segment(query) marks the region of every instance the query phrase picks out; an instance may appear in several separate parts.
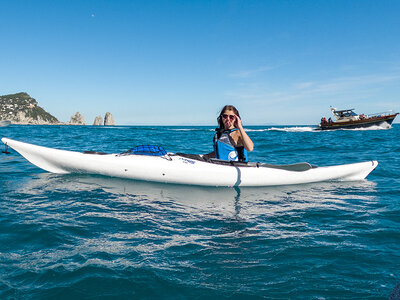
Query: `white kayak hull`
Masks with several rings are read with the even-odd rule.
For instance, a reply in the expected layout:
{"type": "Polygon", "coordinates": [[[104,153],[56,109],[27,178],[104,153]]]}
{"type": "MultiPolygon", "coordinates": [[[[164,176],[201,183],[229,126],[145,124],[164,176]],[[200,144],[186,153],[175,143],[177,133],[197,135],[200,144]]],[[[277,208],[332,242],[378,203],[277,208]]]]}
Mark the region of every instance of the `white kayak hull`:
{"type": "Polygon", "coordinates": [[[111,154],[100,155],[55,149],[21,142],[6,138],[2,138],[3,143],[17,151],[30,162],[40,168],[49,172],[61,174],[74,173],[91,174],[156,182],[205,186],[271,186],[300,184],[336,180],[345,181],[364,180],[369,173],[377,167],[378,161],[373,161],[324,167],[315,167],[300,171],[294,171],[271,167],[246,167],[214,164],[176,155],[168,154],[164,156],[129,155],[111,154]]]}

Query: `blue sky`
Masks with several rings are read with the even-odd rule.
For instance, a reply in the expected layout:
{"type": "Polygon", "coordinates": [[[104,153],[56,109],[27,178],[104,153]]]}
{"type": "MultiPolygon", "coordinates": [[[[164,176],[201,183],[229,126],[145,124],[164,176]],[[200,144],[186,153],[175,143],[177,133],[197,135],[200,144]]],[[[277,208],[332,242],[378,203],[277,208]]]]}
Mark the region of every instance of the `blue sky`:
{"type": "Polygon", "coordinates": [[[0,95],[25,91],[37,100],[39,104],[62,121],[67,121],[74,112],[79,111],[84,115],[87,123],[92,124],[95,117],[110,111],[119,125],[215,125],[218,111],[226,104],[237,105],[245,125],[284,124],[317,124],[323,115],[330,116],[330,105],[340,108],[355,108],[361,113],[371,113],[391,110],[400,111],[400,1],[268,1],[35,1],[1,0],[0,5],[0,95]]]}

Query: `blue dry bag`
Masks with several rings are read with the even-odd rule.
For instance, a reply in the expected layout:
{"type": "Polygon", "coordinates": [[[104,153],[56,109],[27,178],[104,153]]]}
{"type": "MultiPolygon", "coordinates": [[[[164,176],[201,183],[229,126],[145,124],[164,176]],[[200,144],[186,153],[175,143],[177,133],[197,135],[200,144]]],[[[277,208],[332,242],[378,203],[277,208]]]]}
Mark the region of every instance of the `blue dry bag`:
{"type": "Polygon", "coordinates": [[[126,154],[138,155],[157,156],[163,156],[167,154],[166,150],[162,147],[153,145],[139,145],[141,146],[137,146],[123,153],[126,154]]]}

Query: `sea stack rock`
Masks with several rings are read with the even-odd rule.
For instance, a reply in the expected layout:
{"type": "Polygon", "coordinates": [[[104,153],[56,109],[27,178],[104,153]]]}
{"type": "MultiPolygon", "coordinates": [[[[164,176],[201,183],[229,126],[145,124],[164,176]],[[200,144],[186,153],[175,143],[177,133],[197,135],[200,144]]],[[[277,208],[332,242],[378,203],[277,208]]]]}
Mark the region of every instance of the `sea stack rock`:
{"type": "Polygon", "coordinates": [[[114,126],[115,124],[114,119],[111,113],[109,112],[108,111],[105,115],[104,121],[104,125],[107,126],[114,126]]]}
{"type": "Polygon", "coordinates": [[[78,112],[77,112],[72,116],[71,117],[69,124],[72,125],[86,125],[85,122],[83,115],[82,115],[78,112]]]}
{"type": "Polygon", "coordinates": [[[93,125],[97,126],[102,125],[103,125],[103,120],[102,116],[97,116],[94,121],[93,125]]]}

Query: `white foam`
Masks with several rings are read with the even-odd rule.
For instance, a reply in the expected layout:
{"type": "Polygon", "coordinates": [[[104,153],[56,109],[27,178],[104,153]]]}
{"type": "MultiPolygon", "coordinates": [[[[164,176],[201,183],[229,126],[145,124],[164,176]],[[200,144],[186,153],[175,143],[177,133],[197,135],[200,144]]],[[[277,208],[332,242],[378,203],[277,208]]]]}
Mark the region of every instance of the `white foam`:
{"type": "Polygon", "coordinates": [[[274,131],[291,132],[317,132],[315,127],[285,127],[281,128],[277,127],[273,127],[265,130],[270,131],[274,131]]]}
{"type": "Polygon", "coordinates": [[[349,130],[358,131],[375,130],[384,130],[391,129],[392,127],[389,123],[385,122],[380,125],[375,125],[367,127],[363,127],[351,129],[346,129],[349,130]]]}
{"type": "Polygon", "coordinates": [[[270,130],[268,129],[270,128],[266,129],[251,129],[245,128],[245,131],[248,132],[262,132],[270,130]]]}

